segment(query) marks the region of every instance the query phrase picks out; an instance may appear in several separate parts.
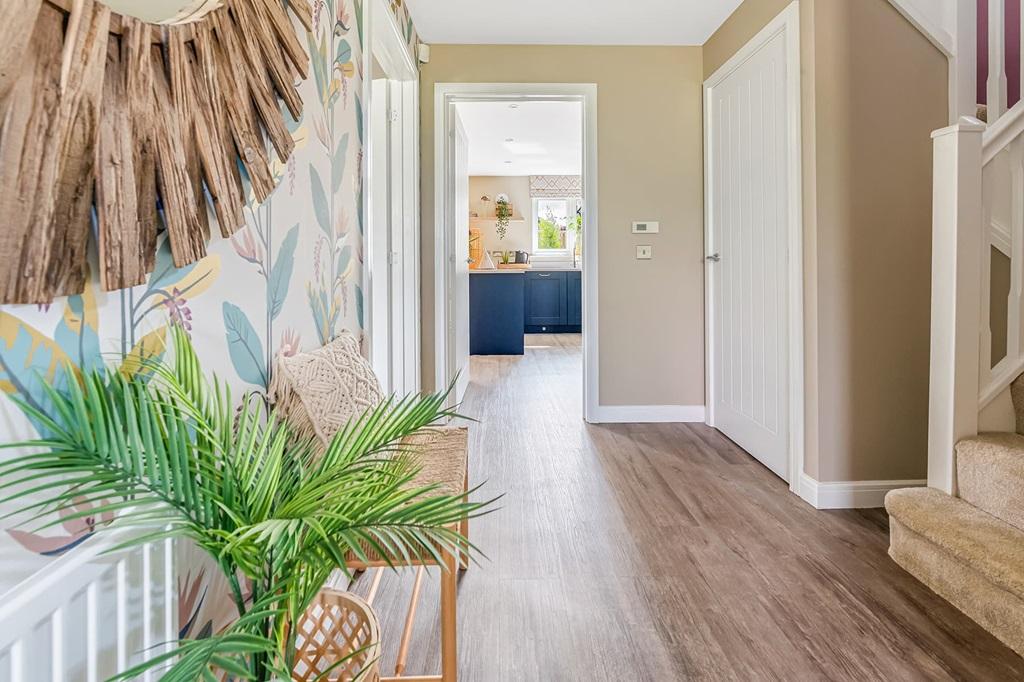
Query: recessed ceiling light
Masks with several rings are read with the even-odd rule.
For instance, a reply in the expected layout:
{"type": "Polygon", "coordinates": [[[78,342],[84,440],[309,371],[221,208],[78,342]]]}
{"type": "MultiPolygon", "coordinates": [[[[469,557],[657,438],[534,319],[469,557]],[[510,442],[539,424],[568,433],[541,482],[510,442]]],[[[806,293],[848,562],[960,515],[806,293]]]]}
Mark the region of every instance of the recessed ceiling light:
{"type": "Polygon", "coordinates": [[[503,163],[508,164],[512,164],[512,161],[511,160],[507,160],[503,163]]]}
{"type": "Polygon", "coordinates": [[[510,104],[509,107],[511,109],[515,109],[519,108],[519,104],[513,103],[514,104],[510,104]]]}
{"type": "Polygon", "coordinates": [[[510,137],[505,139],[505,142],[509,143],[514,142],[514,138],[513,138],[510,137]]]}

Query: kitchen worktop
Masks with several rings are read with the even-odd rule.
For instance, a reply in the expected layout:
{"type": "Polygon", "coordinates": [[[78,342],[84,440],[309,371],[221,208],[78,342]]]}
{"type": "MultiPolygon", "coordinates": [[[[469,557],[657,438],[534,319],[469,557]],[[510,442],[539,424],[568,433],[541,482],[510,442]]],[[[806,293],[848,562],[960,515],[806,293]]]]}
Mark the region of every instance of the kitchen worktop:
{"type": "Polygon", "coordinates": [[[581,268],[561,267],[533,267],[529,269],[471,269],[469,274],[519,274],[533,272],[580,272],[581,268]]]}

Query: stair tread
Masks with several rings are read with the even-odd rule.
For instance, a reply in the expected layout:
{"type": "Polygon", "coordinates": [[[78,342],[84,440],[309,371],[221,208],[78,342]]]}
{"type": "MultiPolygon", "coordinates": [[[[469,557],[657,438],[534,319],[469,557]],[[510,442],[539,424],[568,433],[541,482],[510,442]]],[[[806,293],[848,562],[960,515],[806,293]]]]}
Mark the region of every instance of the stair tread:
{"type": "Polygon", "coordinates": [[[983,433],[976,437],[966,439],[957,444],[956,450],[957,456],[958,494],[964,501],[1024,531],[1024,436],[1013,433],[983,433]]]}
{"type": "Polygon", "coordinates": [[[885,506],[888,513],[910,529],[923,536],[977,571],[993,582],[1019,597],[1024,599],[1024,532],[963,500],[931,488],[896,489],[886,496],[885,506]]]}

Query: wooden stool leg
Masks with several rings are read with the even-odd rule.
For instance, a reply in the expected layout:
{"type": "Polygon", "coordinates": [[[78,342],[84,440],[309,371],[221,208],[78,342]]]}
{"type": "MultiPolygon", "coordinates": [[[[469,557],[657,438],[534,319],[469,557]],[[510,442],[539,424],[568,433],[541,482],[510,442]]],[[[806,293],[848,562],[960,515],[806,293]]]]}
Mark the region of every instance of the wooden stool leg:
{"type": "Polygon", "coordinates": [[[442,682],[456,682],[457,678],[458,659],[457,654],[457,620],[456,616],[457,584],[458,573],[457,558],[454,554],[446,553],[444,557],[444,565],[441,578],[441,648],[442,682]]]}
{"type": "MultiPolygon", "coordinates": [[[[470,523],[468,517],[460,522],[459,531],[468,541],[470,533],[470,523]]],[[[463,571],[468,570],[470,562],[468,552],[461,553],[459,568],[463,571]]],[[[468,493],[469,487],[469,479],[468,462],[467,465],[464,484],[464,490],[468,493]]],[[[463,500],[468,503],[468,494],[463,500]]]]}

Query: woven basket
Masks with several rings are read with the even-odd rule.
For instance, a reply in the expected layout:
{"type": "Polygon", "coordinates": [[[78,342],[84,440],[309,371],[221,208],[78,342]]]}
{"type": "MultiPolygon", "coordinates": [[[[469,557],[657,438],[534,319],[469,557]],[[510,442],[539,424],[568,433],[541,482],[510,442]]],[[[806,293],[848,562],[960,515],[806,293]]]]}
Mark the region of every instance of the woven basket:
{"type": "Polygon", "coordinates": [[[310,606],[298,628],[296,643],[297,654],[292,679],[299,682],[310,682],[336,663],[350,657],[331,671],[327,679],[340,682],[379,682],[380,631],[377,616],[365,601],[353,594],[324,588],[310,606]]]}

